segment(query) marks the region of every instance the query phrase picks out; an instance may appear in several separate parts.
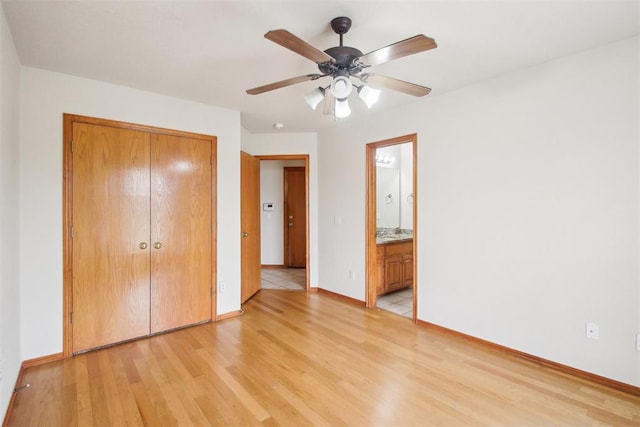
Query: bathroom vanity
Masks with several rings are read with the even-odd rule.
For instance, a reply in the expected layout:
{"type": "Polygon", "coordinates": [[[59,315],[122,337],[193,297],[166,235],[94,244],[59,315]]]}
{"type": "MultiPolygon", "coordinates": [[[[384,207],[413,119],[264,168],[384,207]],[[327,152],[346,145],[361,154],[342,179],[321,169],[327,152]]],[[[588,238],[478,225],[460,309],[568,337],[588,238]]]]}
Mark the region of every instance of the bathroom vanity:
{"type": "Polygon", "coordinates": [[[413,238],[408,239],[392,240],[379,240],[377,247],[376,264],[378,281],[377,288],[377,295],[384,294],[412,286],[413,282],[413,238]]]}

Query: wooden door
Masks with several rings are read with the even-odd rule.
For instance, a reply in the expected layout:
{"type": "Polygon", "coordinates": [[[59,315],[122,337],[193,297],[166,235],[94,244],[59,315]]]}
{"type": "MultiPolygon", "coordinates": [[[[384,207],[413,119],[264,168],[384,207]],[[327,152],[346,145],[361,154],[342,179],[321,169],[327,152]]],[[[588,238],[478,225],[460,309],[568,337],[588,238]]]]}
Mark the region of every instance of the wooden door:
{"type": "Polygon", "coordinates": [[[261,282],[260,231],[260,160],[244,152],[241,152],[241,265],[241,302],[243,303],[260,290],[261,282]]]}
{"type": "Polygon", "coordinates": [[[151,333],[157,332],[204,321],[211,319],[212,217],[211,203],[212,191],[212,141],[160,134],[151,134],[151,333]]]}
{"type": "Polygon", "coordinates": [[[71,317],[73,324],[72,351],[76,352],[149,334],[150,250],[149,237],[150,195],[149,176],[150,146],[149,133],[106,126],[73,122],[72,165],[72,218],[71,222],[72,260],[72,308],[71,317]]]}
{"type": "Polygon", "coordinates": [[[285,266],[289,267],[306,268],[306,176],[304,167],[284,167],[284,197],[285,201],[284,254],[285,266]]]}

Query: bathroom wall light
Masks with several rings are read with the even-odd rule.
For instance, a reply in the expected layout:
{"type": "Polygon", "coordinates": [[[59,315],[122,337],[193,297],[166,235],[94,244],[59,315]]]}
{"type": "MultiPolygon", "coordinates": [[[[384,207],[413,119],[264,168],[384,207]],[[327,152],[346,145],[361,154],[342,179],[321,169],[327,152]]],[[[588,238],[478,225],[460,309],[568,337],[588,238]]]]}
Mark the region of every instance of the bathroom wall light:
{"type": "Polygon", "coordinates": [[[376,162],[382,164],[390,164],[394,162],[395,160],[395,158],[388,155],[376,154],[376,162]]]}

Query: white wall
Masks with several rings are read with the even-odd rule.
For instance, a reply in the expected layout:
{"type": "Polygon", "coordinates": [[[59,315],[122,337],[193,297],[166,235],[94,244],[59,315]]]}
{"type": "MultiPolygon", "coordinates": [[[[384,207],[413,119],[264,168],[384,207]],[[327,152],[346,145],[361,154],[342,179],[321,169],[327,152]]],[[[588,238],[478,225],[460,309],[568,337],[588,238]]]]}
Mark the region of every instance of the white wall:
{"type": "Polygon", "coordinates": [[[21,264],[20,270],[22,340],[22,358],[29,359],[62,351],[62,137],[63,112],[207,134],[218,136],[218,282],[226,281],[226,292],[218,295],[218,315],[240,309],[240,155],[240,116],[238,112],[104,83],[31,68],[23,67],[21,84],[20,145],[20,212],[21,216],[20,247],[21,264]]]}
{"type": "Polygon", "coordinates": [[[19,133],[18,129],[20,65],[2,7],[0,7],[0,376],[0,417],[4,414],[8,406],[22,359],[20,348],[20,305],[19,282],[19,223],[18,206],[19,182],[18,159],[19,148],[18,143],[19,133]]]}
{"type": "Polygon", "coordinates": [[[304,161],[300,160],[262,160],[260,163],[260,191],[261,205],[265,203],[273,203],[274,207],[274,211],[264,211],[261,206],[261,262],[264,265],[284,265],[284,167],[305,166],[304,161]]]}
{"type": "Polygon", "coordinates": [[[401,109],[352,121],[319,133],[319,176],[320,286],[363,301],[365,296],[365,143],[418,132],[418,318],[436,324],[596,374],[640,386],[640,352],[635,350],[635,334],[640,330],[639,249],[639,174],[638,41],[636,37],[505,75],[446,94],[432,96],[401,109]],[[584,335],[585,321],[600,323],[600,340],[587,340],[584,335]],[[333,216],[342,215],[342,225],[334,225],[333,216]],[[356,271],[356,281],[349,280],[348,269],[356,271]]]}
{"type": "Polygon", "coordinates": [[[317,135],[313,133],[285,133],[253,134],[242,128],[242,150],[253,155],[270,155],[303,154],[309,155],[309,222],[310,232],[309,251],[310,265],[308,273],[311,287],[318,287],[318,170],[317,135]]]}

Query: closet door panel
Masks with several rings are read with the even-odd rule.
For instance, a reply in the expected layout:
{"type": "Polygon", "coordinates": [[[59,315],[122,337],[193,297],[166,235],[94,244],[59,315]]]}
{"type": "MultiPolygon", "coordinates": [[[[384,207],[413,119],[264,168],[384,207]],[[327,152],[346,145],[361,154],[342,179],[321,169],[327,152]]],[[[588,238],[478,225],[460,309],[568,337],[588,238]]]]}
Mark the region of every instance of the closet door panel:
{"type": "Polygon", "coordinates": [[[82,123],[73,123],[72,249],[73,253],[73,333],[72,342],[73,352],[80,351],[149,334],[150,250],[149,246],[150,228],[150,220],[149,133],[82,123]]]}
{"type": "Polygon", "coordinates": [[[151,289],[151,333],[209,320],[211,316],[212,220],[211,202],[212,192],[212,168],[211,163],[212,145],[209,141],[157,134],[152,134],[151,139],[151,289]]]}

